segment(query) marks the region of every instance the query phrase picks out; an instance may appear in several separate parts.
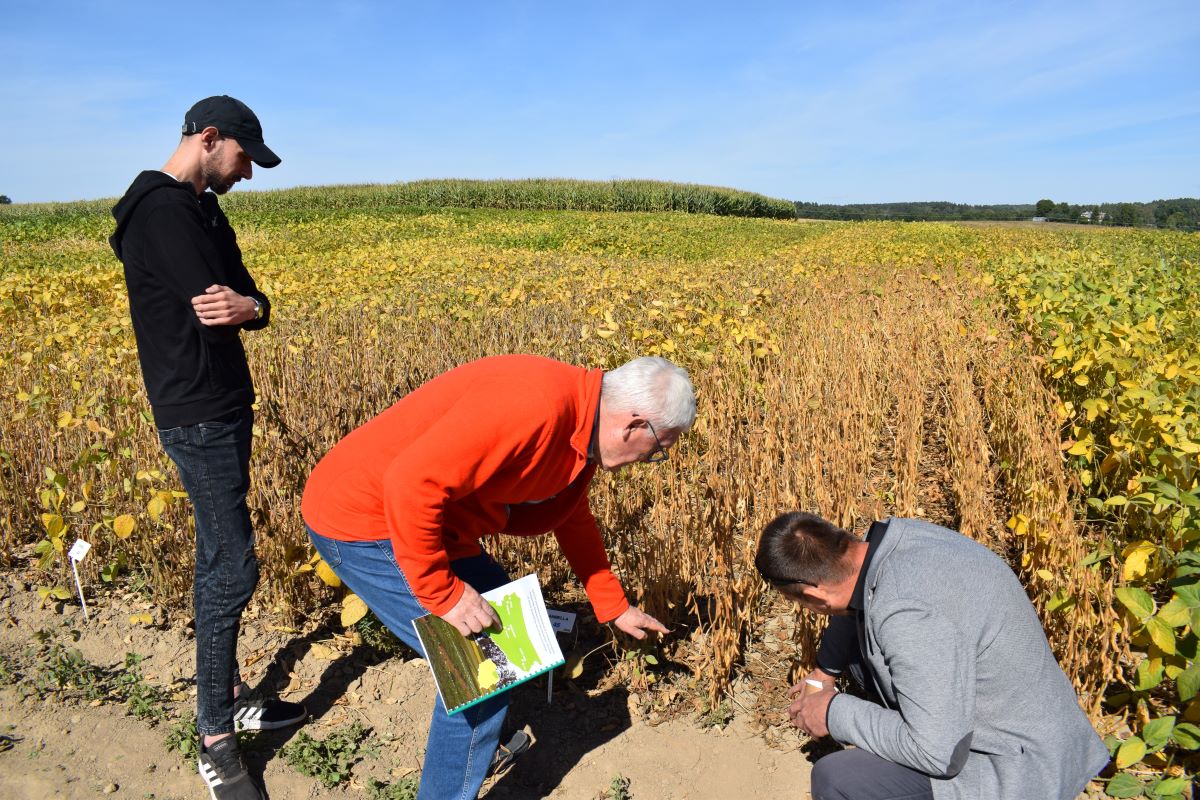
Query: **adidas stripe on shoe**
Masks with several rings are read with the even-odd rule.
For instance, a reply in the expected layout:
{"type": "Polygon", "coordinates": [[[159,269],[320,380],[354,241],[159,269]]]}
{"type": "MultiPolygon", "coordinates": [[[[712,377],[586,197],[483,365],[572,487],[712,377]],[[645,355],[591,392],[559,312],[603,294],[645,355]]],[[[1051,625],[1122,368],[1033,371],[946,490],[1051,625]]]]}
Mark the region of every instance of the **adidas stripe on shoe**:
{"type": "Polygon", "coordinates": [[[239,698],[235,701],[234,722],[235,730],[273,730],[303,721],[308,714],[302,704],[278,700],[256,700],[239,698]]]}
{"type": "Polygon", "coordinates": [[[212,800],[263,800],[263,795],[246,770],[235,737],[231,736],[219,740],[201,751],[198,761],[198,771],[209,790],[212,800]]]}

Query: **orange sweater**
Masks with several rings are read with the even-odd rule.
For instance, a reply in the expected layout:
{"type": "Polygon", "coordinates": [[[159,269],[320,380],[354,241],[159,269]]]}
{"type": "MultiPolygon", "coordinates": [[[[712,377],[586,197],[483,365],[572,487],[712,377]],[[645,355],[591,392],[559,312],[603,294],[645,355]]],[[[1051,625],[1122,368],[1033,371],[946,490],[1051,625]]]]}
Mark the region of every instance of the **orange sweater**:
{"type": "Polygon", "coordinates": [[[499,532],[530,536],[553,530],[564,554],[585,589],[600,621],[609,622],[630,607],[611,568],[588,499],[588,488],[596,468],[586,460],[599,402],[602,373],[535,356],[508,355],[485,358],[456,368],[426,383],[345,437],[316,465],[305,487],[301,508],[304,521],[319,534],[342,541],[366,541],[390,538],[397,561],[419,602],[433,614],[445,614],[460,600],[464,587],[450,569],[451,560],[480,554],[479,538],[499,532]]]}

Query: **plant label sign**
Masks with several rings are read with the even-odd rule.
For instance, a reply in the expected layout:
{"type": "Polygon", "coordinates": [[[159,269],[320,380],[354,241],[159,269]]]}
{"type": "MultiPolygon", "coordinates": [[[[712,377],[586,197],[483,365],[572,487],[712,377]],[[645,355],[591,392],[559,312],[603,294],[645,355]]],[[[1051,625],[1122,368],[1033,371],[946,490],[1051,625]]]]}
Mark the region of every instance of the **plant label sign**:
{"type": "Polygon", "coordinates": [[[82,561],[85,556],[90,552],[91,546],[87,541],[81,539],[77,539],[68,552],[69,558],[76,562],[82,561]]]}
{"type": "Polygon", "coordinates": [[[570,633],[574,628],[576,617],[576,613],[552,609],[547,609],[547,613],[553,630],[557,633],[570,633]]]}

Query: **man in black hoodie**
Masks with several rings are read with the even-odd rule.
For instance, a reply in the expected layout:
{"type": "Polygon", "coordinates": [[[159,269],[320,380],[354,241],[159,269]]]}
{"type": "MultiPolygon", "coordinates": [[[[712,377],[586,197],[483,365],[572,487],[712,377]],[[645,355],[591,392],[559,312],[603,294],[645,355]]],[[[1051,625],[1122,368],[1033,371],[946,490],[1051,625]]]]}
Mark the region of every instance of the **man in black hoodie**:
{"type": "Polygon", "coordinates": [[[270,321],[270,303],[245,268],[235,234],[216,199],[240,180],[252,178],[253,163],[269,169],[282,161],[264,142],[260,122],[246,104],[225,95],[199,101],[186,113],[180,145],[161,170],[141,172],[112,211],[118,225],[110,242],[124,269],[140,363],[161,444],[176,466],[193,506],[196,535],[194,590],[198,705],[197,728],[201,738],[199,770],[214,800],[261,798],[260,790],[246,773],[233,730],[278,728],[303,720],[306,711],[299,704],[251,699],[237,669],[236,646],[241,616],[259,577],[247,500],[255,392],[239,332],[264,328],[270,321]]]}

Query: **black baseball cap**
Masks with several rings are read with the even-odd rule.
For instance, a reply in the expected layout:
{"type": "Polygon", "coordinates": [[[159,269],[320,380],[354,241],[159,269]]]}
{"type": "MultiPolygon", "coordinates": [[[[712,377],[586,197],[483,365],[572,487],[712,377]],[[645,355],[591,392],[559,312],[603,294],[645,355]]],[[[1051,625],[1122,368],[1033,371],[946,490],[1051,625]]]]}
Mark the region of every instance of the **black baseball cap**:
{"type": "Polygon", "coordinates": [[[185,115],[182,132],[185,136],[198,133],[209,127],[214,127],[223,135],[237,140],[251,160],[260,167],[272,168],[281,163],[281,159],[264,143],[261,125],[257,117],[249,107],[240,101],[227,95],[220,95],[200,100],[189,109],[185,115]]]}

